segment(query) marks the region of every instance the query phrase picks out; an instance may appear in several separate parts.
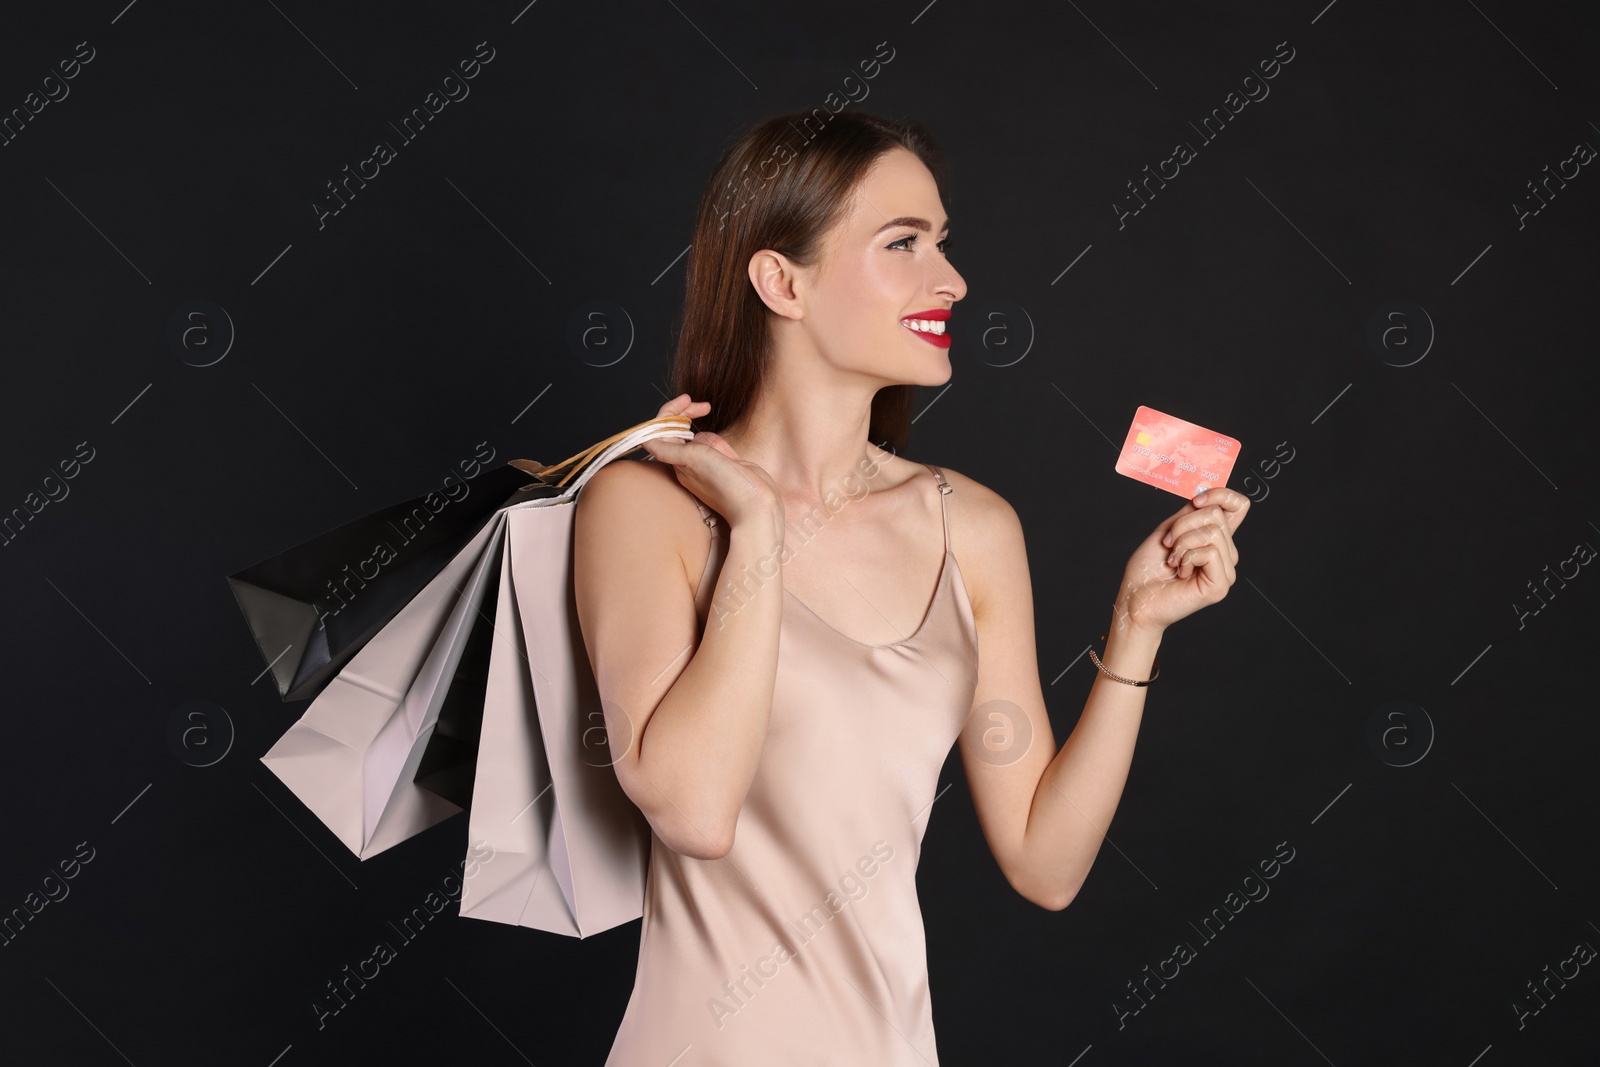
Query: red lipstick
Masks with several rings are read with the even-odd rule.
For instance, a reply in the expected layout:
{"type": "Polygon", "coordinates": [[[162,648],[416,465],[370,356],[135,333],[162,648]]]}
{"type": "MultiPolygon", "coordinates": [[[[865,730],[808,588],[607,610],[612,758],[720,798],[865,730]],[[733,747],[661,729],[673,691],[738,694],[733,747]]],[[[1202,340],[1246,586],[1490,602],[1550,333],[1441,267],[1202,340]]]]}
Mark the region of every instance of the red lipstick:
{"type": "Polygon", "coordinates": [[[902,325],[924,341],[940,348],[950,348],[951,338],[947,332],[947,326],[938,327],[939,332],[915,325],[913,320],[919,320],[923,323],[948,323],[951,313],[949,309],[931,309],[902,317],[902,325]]]}

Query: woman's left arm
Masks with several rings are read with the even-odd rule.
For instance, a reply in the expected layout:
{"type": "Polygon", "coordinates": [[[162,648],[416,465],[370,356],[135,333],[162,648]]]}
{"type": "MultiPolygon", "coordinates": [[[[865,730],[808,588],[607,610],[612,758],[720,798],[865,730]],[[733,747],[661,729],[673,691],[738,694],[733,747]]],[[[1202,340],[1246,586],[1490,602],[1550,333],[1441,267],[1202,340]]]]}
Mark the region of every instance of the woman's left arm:
{"type": "MultiPolygon", "coordinates": [[[[1021,525],[1014,510],[1002,498],[963,479],[981,491],[970,495],[965,542],[972,565],[964,563],[979,636],[979,672],[972,711],[958,741],[983,834],[1009,883],[1025,898],[1050,910],[1061,910],[1074,899],[1100,849],[1126,783],[1148,689],[1116,681],[1098,670],[1077,724],[1058,752],[1045,708],[1036,653],[1032,591],[1021,525]]],[[[1147,680],[1167,626],[1224,597],[1236,578],[1237,551],[1231,538],[1249,508],[1246,496],[1225,488],[1210,490],[1161,523],[1132,554],[1115,599],[1101,662],[1110,671],[1127,679],[1147,680]]]]}

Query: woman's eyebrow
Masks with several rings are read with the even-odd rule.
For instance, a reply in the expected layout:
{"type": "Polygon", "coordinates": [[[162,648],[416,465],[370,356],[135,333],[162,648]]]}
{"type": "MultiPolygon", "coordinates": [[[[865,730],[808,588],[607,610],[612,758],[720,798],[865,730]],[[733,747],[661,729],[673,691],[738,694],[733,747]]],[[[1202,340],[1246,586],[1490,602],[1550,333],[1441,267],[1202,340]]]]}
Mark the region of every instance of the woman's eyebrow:
{"type": "MultiPolygon", "coordinates": [[[[931,223],[927,220],[920,217],[908,216],[902,216],[888,221],[876,231],[874,231],[874,235],[888,229],[900,227],[910,227],[923,230],[931,230],[931,223]]],[[[948,217],[939,232],[948,231],[949,227],[948,217]]]]}

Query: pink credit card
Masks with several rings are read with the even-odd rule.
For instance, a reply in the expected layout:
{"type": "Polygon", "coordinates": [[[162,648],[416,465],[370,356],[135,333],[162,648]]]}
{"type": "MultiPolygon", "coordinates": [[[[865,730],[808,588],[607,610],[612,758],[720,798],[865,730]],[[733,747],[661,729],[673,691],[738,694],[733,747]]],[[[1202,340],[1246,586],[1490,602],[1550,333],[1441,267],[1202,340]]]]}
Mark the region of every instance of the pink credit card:
{"type": "Polygon", "coordinates": [[[1155,486],[1188,499],[1209,488],[1224,486],[1242,446],[1238,440],[1145,406],[1139,406],[1115,468],[1117,472],[1141,482],[1155,486]]]}

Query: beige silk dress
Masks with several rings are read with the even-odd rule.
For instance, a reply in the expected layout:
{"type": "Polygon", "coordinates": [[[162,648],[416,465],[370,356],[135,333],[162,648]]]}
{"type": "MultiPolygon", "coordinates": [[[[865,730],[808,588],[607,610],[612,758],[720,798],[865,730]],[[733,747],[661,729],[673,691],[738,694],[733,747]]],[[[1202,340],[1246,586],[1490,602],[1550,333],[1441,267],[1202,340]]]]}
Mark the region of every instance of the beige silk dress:
{"type": "MultiPolygon", "coordinates": [[[[940,496],[945,552],[936,588],[917,631],[901,641],[873,646],[845,636],[785,589],[770,722],[757,771],[737,820],[734,843],[724,858],[704,861],[673,851],[652,833],[635,984],[605,1067],[926,1067],[938,1064],[923,926],[915,879],[921,843],[938,791],[938,775],[970,712],[977,676],[977,633],[972,607],[949,540],[948,480],[930,464],[940,496]]],[[[726,525],[700,502],[713,546],[695,600],[705,620],[726,549],[726,525]]]]}

